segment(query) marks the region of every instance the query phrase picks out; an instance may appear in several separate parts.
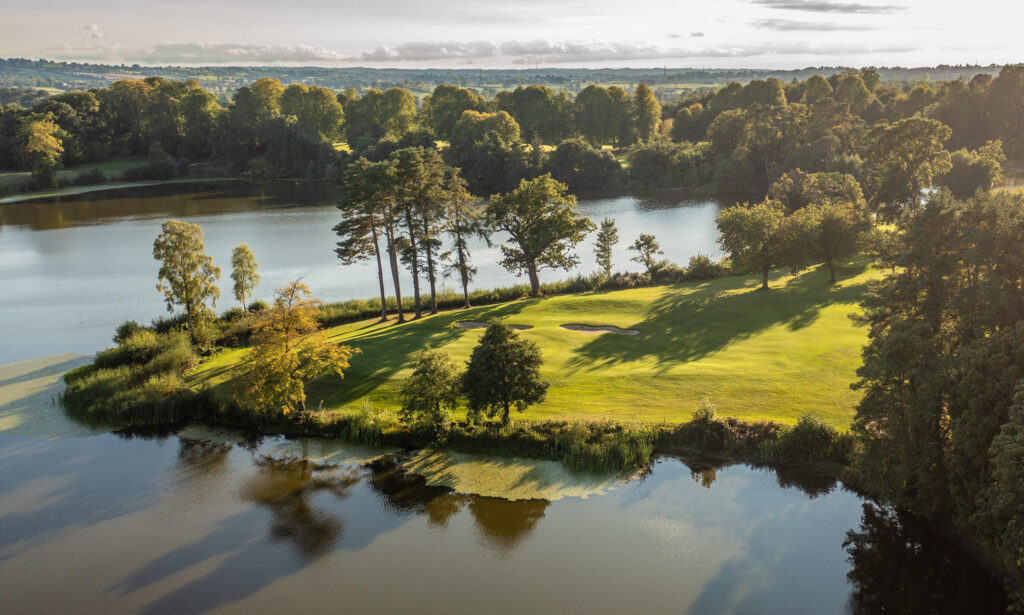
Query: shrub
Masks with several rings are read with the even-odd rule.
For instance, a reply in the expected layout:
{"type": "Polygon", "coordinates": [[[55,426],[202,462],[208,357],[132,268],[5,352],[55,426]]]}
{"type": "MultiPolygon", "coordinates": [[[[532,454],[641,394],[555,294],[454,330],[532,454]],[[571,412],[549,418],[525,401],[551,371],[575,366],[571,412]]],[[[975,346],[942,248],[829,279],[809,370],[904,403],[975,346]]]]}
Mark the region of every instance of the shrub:
{"type": "Polygon", "coordinates": [[[133,320],[129,320],[120,324],[115,330],[115,334],[113,337],[113,341],[117,344],[121,344],[134,334],[145,329],[142,325],[133,320]]]}
{"type": "Polygon", "coordinates": [[[663,261],[651,272],[650,279],[653,284],[672,284],[682,282],[688,279],[688,271],[668,261],[663,261]]]}
{"type": "Polygon", "coordinates": [[[262,300],[254,300],[249,303],[248,308],[250,312],[257,314],[267,309],[267,303],[262,300]]]}
{"type": "Polygon", "coordinates": [[[654,433],[650,427],[639,424],[620,425],[608,421],[595,423],[575,421],[567,424],[555,434],[554,441],[560,460],[573,470],[597,472],[629,470],[645,466],[651,460],[654,448],[654,433]]]}
{"type": "Polygon", "coordinates": [[[765,447],[765,453],[770,457],[794,459],[805,461],[845,463],[852,450],[852,438],[848,435],[842,434],[834,427],[815,415],[805,414],[798,419],[796,425],[783,431],[776,442],[765,447]]]}
{"type": "Polygon", "coordinates": [[[702,280],[711,279],[722,275],[722,266],[714,262],[706,255],[698,253],[697,255],[691,256],[686,270],[688,278],[692,280],[702,280]]]}
{"type": "Polygon", "coordinates": [[[218,320],[223,323],[233,323],[246,318],[249,314],[246,310],[236,306],[225,311],[219,316],[218,320]]]}
{"type": "Polygon", "coordinates": [[[76,186],[81,186],[94,185],[104,183],[107,179],[102,170],[98,168],[95,168],[88,171],[79,172],[72,181],[72,184],[76,186]]]}
{"type": "Polygon", "coordinates": [[[124,365],[140,365],[148,362],[160,352],[160,340],[155,332],[140,329],[121,341],[116,347],[103,350],[97,353],[93,363],[98,369],[107,369],[114,368],[124,365]]]}
{"type": "Polygon", "coordinates": [[[152,330],[160,334],[165,334],[172,331],[181,329],[185,327],[187,323],[187,318],[184,312],[170,316],[157,317],[151,321],[152,330]]]}

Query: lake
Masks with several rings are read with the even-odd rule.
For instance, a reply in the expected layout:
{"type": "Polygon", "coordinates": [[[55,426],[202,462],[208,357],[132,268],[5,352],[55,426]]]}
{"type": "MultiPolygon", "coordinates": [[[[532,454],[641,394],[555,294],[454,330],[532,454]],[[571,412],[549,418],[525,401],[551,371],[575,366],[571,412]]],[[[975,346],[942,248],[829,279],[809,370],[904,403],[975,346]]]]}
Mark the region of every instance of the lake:
{"type": "MultiPolygon", "coordinates": [[[[824,476],[695,458],[660,457],[643,475],[629,478],[572,474],[557,462],[459,455],[423,465],[421,453],[375,450],[316,439],[263,438],[190,426],[164,433],[112,433],[75,424],[57,406],[61,373],[86,359],[69,354],[0,367],[0,611],[16,613],[388,611],[531,613],[677,612],[700,613],[995,613],[1004,610],[1004,592],[979,565],[911,516],[875,505],[824,476]]],[[[0,364],[67,351],[90,353],[108,344],[113,327],[127,319],[147,320],[165,313],[155,286],[157,266],[150,248],[162,222],[171,217],[197,222],[205,228],[207,249],[224,270],[222,309],[231,306],[227,268],[231,247],[246,241],[256,254],[264,278],[258,297],[300,275],[324,301],[375,296],[374,264],[340,267],[333,254],[336,193],[315,184],[234,184],[148,187],[0,206],[0,364]]],[[[698,251],[714,256],[716,202],[624,197],[581,201],[580,210],[593,218],[616,218],[622,240],[615,254],[617,269],[627,268],[626,247],[638,233],[654,230],[670,260],[682,263],[698,251]]],[[[476,244],[477,288],[511,284],[515,278],[497,266],[498,248],[476,244]]],[[[589,244],[580,248],[582,273],[595,268],[589,244]]],[[[545,272],[545,281],[566,277],[565,272],[545,272]]]]}
{"type": "Polygon", "coordinates": [[[55,440],[0,435],[0,588],[5,612],[146,613],[221,612],[416,612],[573,613],[656,612],[783,614],[1000,612],[1002,595],[998,585],[950,544],[908,519],[870,504],[830,479],[695,459],[662,458],[642,477],[608,486],[586,497],[515,500],[457,493],[425,482],[378,452],[319,440],[248,439],[238,434],[216,434],[208,439],[104,434],[55,440]]]}
{"type": "MultiPolygon", "coordinates": [[[[203,226],[207,251],[222,270],[219,311],[238,304],[231,295],[230,254],[234,246],[247,242],[259,263],[262,280],[255,296],[270,300],[274,288],[300,277],[320,300],[331,301],[379,296],[375,262],[342,266],[333,252],[337,238],[331,229],[339,221],[336,190],[316,183],[280,183],[258,184],[239,182],[223,184],[180,184],[98,192],[0,205],[0,340],[0,364],[68,351],[91,353],[108,346],[115,326],[129,318],[144,322],[167,313],[156,284],[159,265],[152,257],[152,244],[165,220],[177,217],[203,226]]],[[[616,270],[642,269],[629,261],[628,245],[642,232],[653,232],[662,244],[666,258],[683,265],[698,252],[717,258],[715,219],[720,208],[714,200],[691,201],[670,194],[654,198],[624,197],[580,200],[579,210],[597,223],[606,216],[616,220],[621,238],[614,255],[616,270]]],[[[473,288],[490,288],[524,282],[499,266],[500,247],[476,241],[472,247],[472,260],[479,270],[473,288]]],[[[596,270],[591,236],[577,251],[582,264],[573,272],[543,270],[542,281],[553,281],[596,270]]],[[[406,276],[401,288],[411,296],[411,278],[406,276]]],[[[443,285],[456,289],[459,283],[451,279],[443,285]]]]}

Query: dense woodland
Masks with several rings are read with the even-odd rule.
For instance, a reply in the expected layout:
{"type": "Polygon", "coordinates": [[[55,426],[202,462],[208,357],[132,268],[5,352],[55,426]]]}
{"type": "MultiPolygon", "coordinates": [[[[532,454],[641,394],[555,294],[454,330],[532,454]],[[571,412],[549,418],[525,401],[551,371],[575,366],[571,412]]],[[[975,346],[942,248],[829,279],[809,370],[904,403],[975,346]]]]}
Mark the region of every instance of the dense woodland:
{"type": "MultiPolygon", "coordinates": [[[[885,82],[872,68],[785,82],[775,78],[731,83],[725,87],[662,103],[644,82],[629,90],[589,84],[573,96],[542,85],[519,86],[487,98],[465,88],[444,83],[420,98],[404,88],[335,91],[263,78],[236,90],[230,103],[192,81],[173,81],[158,77],[123,79],[107,87],[57,94],[26,107],[7,103],[0,112],[0,169],[32,169],[36,181],[21,190],[54,185],[56,168],[117,158],[149,156],[152,163],[135,177],[166,178],[190,173],[201,176],[247,175],[259,178],[289,177],[337,181],[355,159],[382,160],[394,150],[411,145],[442,149],[447,164],[460,168],[473,193],[484,195],[511,189],[521,180],[548,172],[575,191],[621,187],[688,188],[707,192],[761,194],[787,170],[849,173],[864,185],[870,199],[885,188],[872,166],[872,150],[911,149],[930,140],[956,153],[950,177],[938,179],[963,196],[992,182],[985,174],[1002,152],[1012,160],[1024,159],[1024,67],[1004,67],[995,78],[984,72],[971,78],[903,86],[885,82]]],[[[80,182],[113,179],[94,174],[80,182]]]]}

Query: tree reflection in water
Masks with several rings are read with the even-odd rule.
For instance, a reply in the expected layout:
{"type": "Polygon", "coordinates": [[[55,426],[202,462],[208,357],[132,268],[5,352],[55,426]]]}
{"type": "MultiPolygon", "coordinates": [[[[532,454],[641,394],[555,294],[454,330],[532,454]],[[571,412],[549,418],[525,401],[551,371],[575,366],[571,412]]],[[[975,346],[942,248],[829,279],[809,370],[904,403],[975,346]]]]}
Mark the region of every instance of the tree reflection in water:
{"type": "Polygon", "coordinates": [[[1002,613],[1006,611],[1005,594],[996,580],[979,564],[964,554],[958,547],[939,535],[924,522],[906,513],[872,503],[865,503],[859,531],[849,531],[844,545],[852,565],[848,577],[854,586],[850,601],[850,611],[856,614],[880,613],[921,614],[1002,613]]]}
{"type": "Polygon", "coordinates": [[[311,500],[319,493],[329,493],[340,499],[346,498],[350,489],[361,480],[356,468],[340,468],[329,465],[319,465],[304,459],[277,459],[269,457],[261,457],[253,461],[258,473],[243,486],[242,495],[245,500],[265,507],[270,510],[273,516],[269,531],[272,539],[285,541],[294,546],[300,555],[309,558],[319,557],[332,549],[340,540],[343,530],[342,520],[313,506],[311,500]]]}
{"type": "Polygon", "coordinates": [[[445,527],[453,515],[466,509],[470,512],[481,535],[483,544],[502,554],[511,552],[531,534],[544,516],[549,501],[540,499],[519,500],[456,494],[448,487],[430,486],[422,476],[408,473],[397,464],[393,458],[381,458],[369,463],[370,474],[369,483],[380,498],[385,507],[396,512],[408,514],[425,514],[431,526],[445,527]]]}

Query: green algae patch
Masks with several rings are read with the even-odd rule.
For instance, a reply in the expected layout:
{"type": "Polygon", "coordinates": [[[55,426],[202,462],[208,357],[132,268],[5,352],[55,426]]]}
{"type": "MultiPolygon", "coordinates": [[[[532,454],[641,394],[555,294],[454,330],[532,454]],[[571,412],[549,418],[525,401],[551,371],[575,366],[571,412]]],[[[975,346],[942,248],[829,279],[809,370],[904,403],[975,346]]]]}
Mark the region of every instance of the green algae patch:
{"type": "Polygon", "coordinates": [[[428,485],[449,487],[459,493],[517,500],[541,499],[553,501],[568,497],[586,498],[592,495],[600,495],[627,481],[624,476],[608,474],[576,474],[557,461],[461,453],[424,449],[402,464],[407,471],[423,476],[428,485]]]}

